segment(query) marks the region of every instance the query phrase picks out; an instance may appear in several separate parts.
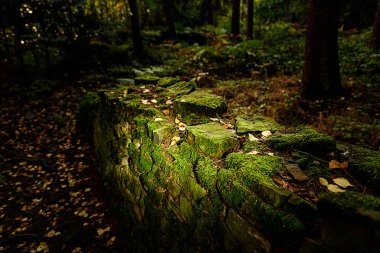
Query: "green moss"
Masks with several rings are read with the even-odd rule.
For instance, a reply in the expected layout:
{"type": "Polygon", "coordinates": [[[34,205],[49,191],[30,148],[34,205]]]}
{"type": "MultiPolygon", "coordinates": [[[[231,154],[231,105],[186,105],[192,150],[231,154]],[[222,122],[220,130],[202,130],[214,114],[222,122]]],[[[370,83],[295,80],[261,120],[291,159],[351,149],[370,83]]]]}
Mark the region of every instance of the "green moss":
{"type": "Polygon", "coordinates": [[[206,157],[201,157],[198,161],[196,165],[196,172],[198,176],[201,186],[211,191],[215,190],[216,185],[217,175],[218,174],[216,166],[213,165],[213,161],[210,159],[206,157]]]}
{"type": "Polygon", "coordinates": [[[378,193],[380,193],[380,152],[371,150],[352,145],[349,149],[349,153],[350,159],[349,158],[350,166],[354,173],[360,177],[364,181],[378,193]]]}
{"type": "Polygon", "coordinates": [[[332,137],[325,135],[321,134],[310,128],[303,127],[299,129],[294,133],[285,133],[277,132],[268,138],[268,143],[270,147],[279,150],[290,150],[295,149],[299,150],[315,152],[320,153],[326,153],[336,150],[336,145],[335,141],[332,137]]]}
{"type": "Polygon", "coordinates": [[[211,157],[221,158],[225,152],[229,150],[238,148],[239,144],[236,135],[230,131],[224,128],[218,123],[209,123],[205,124],[187,127],[188,133],[187,140],[194,148],[211,157]]]}
{"type": "Polygon", "coordinates": [[[319,212],[324,216],[328,216],[335,217],[340,219],[345,218],[350,218],[355,216],[360,209],[378,211],[380,211],[380,198],[370,195],[365,195],[360,193],[348,191],[343,193],[323,193],[318,196],[319,200],[317,204],[319,212]]]}
{"type": "Polygon", "coordinates": [[[264,152],[262,151],[268,150],[268,147],[261,142],[259,141],[247,141],[243,143],[243,148],[244,152],[249,152],[254,150],[260,152],[264,152]]]}
{"type": "Polygon", "coordinates": [[[157,84],[161,79],[160,77],[149,75],[145,75],[141,76],[135,78],[135,83],[136,85],[151,84],[157,84]]]}
{"type": "Polygon", "coordinates": [[[226,161],[225,168],[232,171],[236,173],[236,179],[240,180],[245,185],[254,189],[259,189],[261,184],[275,185],[272,179],[276,172],[282,168],[283,168],[283,160],[281,157],[273,156],[259,156],[247,154],[239,153],[232,153],[227,156],[226,161]]]}
{"type": "Polygon", "coordinates": [[[161,79],[158,83],[159,86],[164,87],[164,88],[169,87],[180,81],[180,79],[178,78],[169,77],[165,77],[161,79]]]}
{"type": "Polygon", "coordinates": [[[178,96],[188,94],[192,92],[196,89],[195,83],[194,82],[190,82],[180,81],[168,87],[168,90],[169,94],[174,94],[178,96]]]}
{"type": "Polygon", "coordinates": [[[256,116],[256,117],[251,118],[248,120],[241,117],[237,117],[236,120],[236,124],[235,122],[237,134],[241,134],[253,132],[272,131],[274,131],[279,130],[283,128],[281,125],[274,121],[269,118],[256,116]]]}
{"type": "Polygon", "coordinates": [[[178,113],[182,115],[186,115],[192,113],[201,115],[205,115],[210,117],[221,116],[227,112],[227,106],[225,102],[223,97],[218,96],[201,91],[196,91],[175,100],[174,103],[175,109],[178,113]]]}
{"type": "Polygon", "coordinates": [[[274,245],[282,245],[293,246],[297,244],[304,227],[300,220],[293,214],[273,207],[273,206],[266,204],[259,199],[249,202],[251,211],[255,220],[257,218],[258,226],[262,229],[263,233],[270,237],[274,245]]]}
{"type": "Polygon", "coordinates": [[[92,138],[94,128],[93,130],[92,124],[88,124],[94,122],[95,116],[98,109],[97,107],[99,106],[100,102],[100,98],[98,94],[94,92],[89,92],[80,100],[79,111],[78,124],[80,125],[81,129],[83,129],[88,137],[92,138]]]}
{"type": "Polygon", "coordinates": [[[186,123],[184,124],[191,126],[189,125],[205,124],[210,122],[210,119],[207,117],[202,115],[191,113],[187,114],[181,114],[179,115],[183,115],[182,118],[182,122],[186,123]]]}

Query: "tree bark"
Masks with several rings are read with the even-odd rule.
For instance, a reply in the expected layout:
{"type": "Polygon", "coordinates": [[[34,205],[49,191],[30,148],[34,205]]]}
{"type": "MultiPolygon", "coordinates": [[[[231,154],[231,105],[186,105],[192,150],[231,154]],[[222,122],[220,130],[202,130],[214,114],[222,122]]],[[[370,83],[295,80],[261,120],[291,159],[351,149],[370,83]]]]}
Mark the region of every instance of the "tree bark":
{"type": "Polygon", "coordinates": [[[176,40],[176,31],[174,19],[173,14],[174,16],[175,10],[175,6],[173,0],[164,0],[163,3],[164,10],[165,16],[168,32],[169,38],[172,40],[176,40]]]}
{"type": "Polygon", "coordinates": [[[380,0],[379,1],[377,7],[377,9],[374,23],[373,28],[372,40],[371,42],[372,46],[376,49],[380,49],[380,0]]]}
{"type": "Polygon", "coordinates": [[[247,5],[247,10],[248,8],[247,15],[247,39],[253,39],[254,35],[253,30],[253,26],[254,8],[254,0],[248,0],[247,5]]]}
{"type": "Polygon", "coordinates": [[[231,31],[232,35],[237,36],[240,34],[240,0],[232,0],[232,14],[231,27],[231,31]]]}
{"type": "Polygon", "coordinates": [[[144,61],[145,59],[145,52],[144,52],[142,40],[140,26],[139,21],[138,10],[137,1],[135,0],[128,0],[130,9],[131,26],[132,30],[132,37],[135,54],[139,61],[144,61]]]}
{"type": "Polygon", "coordinates": [[[338,37],[339,15],[339,1],[323,0],[309,0],[307,30],[303,76],[303,95],[307,98],[320,98],[333,97],[338,95],[341,89],[339,62],[338,51],[338,37]]]}

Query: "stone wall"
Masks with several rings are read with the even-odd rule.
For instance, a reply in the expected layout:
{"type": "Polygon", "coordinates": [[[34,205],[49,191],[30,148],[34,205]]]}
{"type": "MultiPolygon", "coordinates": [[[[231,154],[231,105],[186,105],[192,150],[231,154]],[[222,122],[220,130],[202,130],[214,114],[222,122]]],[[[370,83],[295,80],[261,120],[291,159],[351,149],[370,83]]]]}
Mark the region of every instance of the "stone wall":
{"type": "MultiPolygon", "coordinates": [[[[377,252],[380,245],[380,200],[372,195],[365,195],[352,191],[341,193],[327,193],[325,189],[313,200],[299,192],[292,192],[290,188],[280,186],[274,178],[285,173],[290,164],[301,167],[306,175],[305,181],[294,182],[305,188],[315,180],[315,166],[309,163],[314,157],[333,152],[346,152],[355,148],[340,144],[337,149],[335,141],[308,128],[300,127],[290,131],[282,126],[263,117],[248,119],[240,117],[222,118],[228,108],[223,98],[201,91],[195,91],[194,83],[181,81],[175,78],[139,77],[131,84],[88,94],[83,100],[80,113],[82,122],[91,138],[105,183],[112,193],[127,232],[132,234],[130,243],[135,251],[188,252],[377,252]]],[[[350,162],[352,171],[364,179],[369,178],[375,194],[379,181],[379,152],[364,150],[368,159],[364,159],[359,155],[350,162]]]]}

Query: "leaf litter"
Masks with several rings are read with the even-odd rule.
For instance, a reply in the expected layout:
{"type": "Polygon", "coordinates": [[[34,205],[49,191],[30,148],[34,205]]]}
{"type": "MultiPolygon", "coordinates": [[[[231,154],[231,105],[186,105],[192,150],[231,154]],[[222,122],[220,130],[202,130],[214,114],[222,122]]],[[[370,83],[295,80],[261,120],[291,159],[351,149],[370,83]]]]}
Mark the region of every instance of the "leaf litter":
{"type": "Polygon", "coordinates": [[[126,246],[125,238],[119,234],[120,228],[115,215],[108,209],[109,203],[101,180],[95,169],[94,159],[89,146],[84,140],[83,136],[76,128],[76,122],[75,113],[78,107],[78,101],[85,91],[67,85],[44,99],[27,100],[15,97],[1,99],[0,119],[2,126],[2,130],[0,134],[0,163],[1,167],[0,178],[0,251],[9,252],[99,252],[122,251],[126,246]]]}

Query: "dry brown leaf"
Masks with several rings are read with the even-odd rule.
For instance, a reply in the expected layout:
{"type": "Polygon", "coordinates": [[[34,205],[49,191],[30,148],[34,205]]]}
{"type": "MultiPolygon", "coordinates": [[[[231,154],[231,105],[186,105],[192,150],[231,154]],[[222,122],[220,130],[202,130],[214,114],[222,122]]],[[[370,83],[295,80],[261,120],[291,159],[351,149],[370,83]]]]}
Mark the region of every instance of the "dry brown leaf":
{"type": "Polygon", "coordinates": [[[341,167],[340,163],[339,162],[335,160],[331,160],[329,163],[329,169],[340,169],[341,167]]]}
{"type": "Polygon", "coordinates": [[[170,110],[168,109],[161,111],[165,114],[163,115],[169,115],[170,114],[170,110]]]}
{"type": "Polygon", "coordinates": [[[346,178],[341,177],[333,179],[334,183],[342,188],[346,189],[348,187],[353,186],[346,178]]]}
{"type": "Polygon", "coordinates": [[[344,161],[346,162],[342,162],[340,165],[341,168],[343,169],[347,169],[349,165],[348,161],[344,161]]]}

